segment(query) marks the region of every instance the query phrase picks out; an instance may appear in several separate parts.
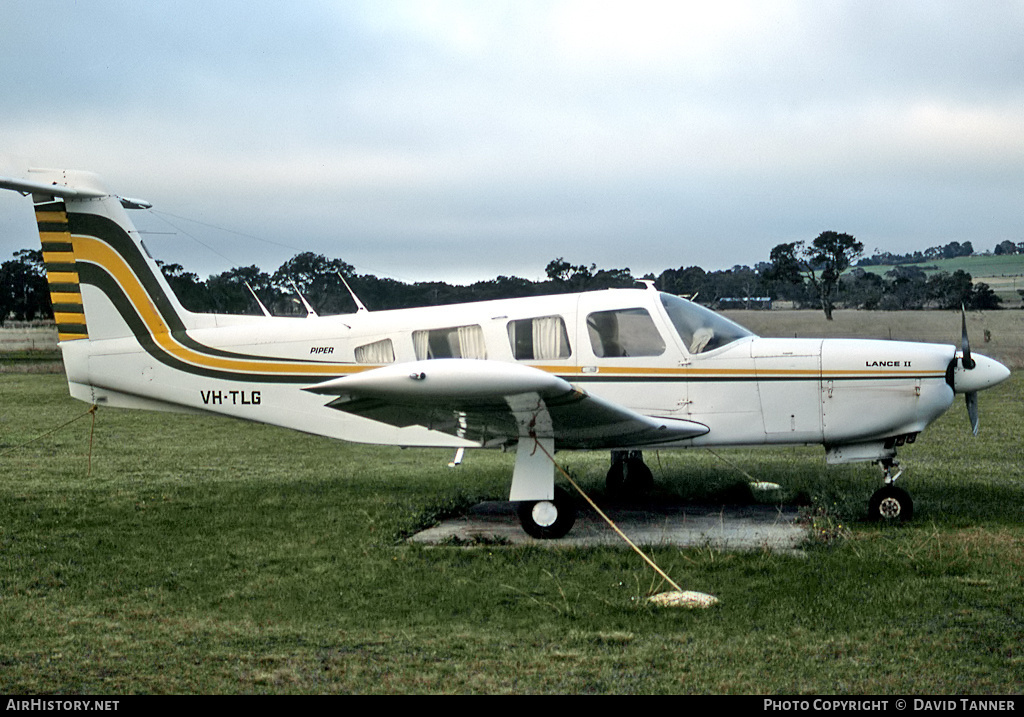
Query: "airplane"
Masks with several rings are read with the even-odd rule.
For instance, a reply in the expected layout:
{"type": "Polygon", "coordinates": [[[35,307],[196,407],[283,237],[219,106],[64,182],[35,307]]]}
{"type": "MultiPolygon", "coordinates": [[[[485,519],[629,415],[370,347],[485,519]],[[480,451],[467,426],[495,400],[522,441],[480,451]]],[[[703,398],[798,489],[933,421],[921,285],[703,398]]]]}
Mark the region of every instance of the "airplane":
{"type": "Polygon", "coordinates": [[[907,520],[914,510],[910,494],[896,486],[897,447],[910,443],[963,393],[975,434],[978,429],[977,393],[1007,379],[1010,371],[999,362],[971,352],[963,318],[960,346],[877,340],[763,338],[693,301],[656,290],[652,282],[637,288],[383,311],[365,310],[337,316],[282,317],[239,315],[193,313],[181,306],[128,216],[128,210],[151,208],[150,202],[111,194],[93,172],[37,169],[18,177],[0,177],[0,188],[32,196],[70,396],[98,406],[219,414],[359,443],[458,449],[455,465],[469,448],[515,450],[510,493],[524,531],[538,539],[560,539],[570,531],[577,515],[573,497],[555,483],[555,450],[609,450],[613,459],[605,481],[610,491],[646,488],[653,476],[643,461],[643,450],[744,446],[822,445],[827,463],[876,462],[882,469],[883,485],[869,500],[870,515],[878,519],[907,520]]]}

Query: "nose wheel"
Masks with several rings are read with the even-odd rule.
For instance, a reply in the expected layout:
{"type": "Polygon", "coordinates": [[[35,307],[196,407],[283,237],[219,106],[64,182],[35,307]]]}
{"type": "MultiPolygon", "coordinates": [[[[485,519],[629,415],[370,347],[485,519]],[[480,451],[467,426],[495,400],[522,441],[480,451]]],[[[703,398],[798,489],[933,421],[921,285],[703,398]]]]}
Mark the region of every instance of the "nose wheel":
{"type": "Polygon", "coordinates": [[[874,520],[893,522],[905,522],[911,520],[913,513],[913,502],[908,492],[895,486],[890,485],[882,488],[875,492],[869,501],[869,509],[870,517],[874,520]]]}
{"type": "Polygon", "coordinates": [[[869,502],[869,516],[871,520],[890,522],[905,522],[911,520],[913,516],[913,502],[909,493],[901,488],[895,486],[895,482],[902,474],[902,470],[893,477],[892,470],[897,464],[895,460],[890,459],[880,462],[885,474],[885,485],[874,493],[869,502]]]}

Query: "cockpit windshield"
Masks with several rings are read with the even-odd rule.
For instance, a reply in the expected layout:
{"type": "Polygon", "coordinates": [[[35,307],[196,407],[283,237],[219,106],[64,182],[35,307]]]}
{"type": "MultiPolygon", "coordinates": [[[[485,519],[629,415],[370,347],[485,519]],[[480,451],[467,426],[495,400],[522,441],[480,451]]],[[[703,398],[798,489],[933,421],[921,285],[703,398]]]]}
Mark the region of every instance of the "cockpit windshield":
{"type": "Polygon", "coordinates": [[[697,304],[670,294],[660,293],[660,299],[684,345],[690,354],[698,354],[710,351],[727,345],[742,338],[755,336],[754,334],[741,326],[697,304]]]}

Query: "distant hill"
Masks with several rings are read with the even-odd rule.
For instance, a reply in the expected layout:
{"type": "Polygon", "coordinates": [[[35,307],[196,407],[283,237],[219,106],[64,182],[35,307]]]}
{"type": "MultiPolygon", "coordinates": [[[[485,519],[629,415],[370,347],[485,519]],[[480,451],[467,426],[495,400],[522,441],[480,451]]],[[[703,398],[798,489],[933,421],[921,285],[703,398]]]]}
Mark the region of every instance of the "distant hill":
{"type": "MultiPolygon", "coordinates": [[[[974,283],[986,283],[1001,297],[1005,308],[1015,307],[1021,305],[1021,298],[1017,291],[1024,288],[1024,254],[1004,255],[989,254],[925,261],[915,264],[903,264],[899,266],[920,268],[930,275],[939,272],[953,273],[958,270],[962,270],[970,274],[974,283]]],[[[871,273],[883,275],[894,268],[894,264],[857,267],[871,273]]]]}

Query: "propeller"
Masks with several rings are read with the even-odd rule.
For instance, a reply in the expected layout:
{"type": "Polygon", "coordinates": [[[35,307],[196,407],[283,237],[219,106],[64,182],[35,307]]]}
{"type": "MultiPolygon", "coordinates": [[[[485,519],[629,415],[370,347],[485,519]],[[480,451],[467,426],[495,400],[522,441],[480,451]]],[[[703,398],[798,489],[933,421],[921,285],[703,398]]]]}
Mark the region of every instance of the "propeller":
{"type": "Polygon", "coordinates": [[[967,409],[972,428],[973,435],[977,436],[979,432],[978,399],[978,395],[976,391],[965,394],[965,396],[967,409]]]}
{"type": "Polygon", "coordinates": [[[962,357],[961,363],[964,369],[969,370],[973,369],[977,365],[971,357],[968,334],[966,324],[966,315],[964,306],[962,303],[962,335],[961,339],[962,357]]]}
{"type": "Polygon", "coordinates": [[[966,310],[962,303],[961,310],[961,355],[953,357],[948,365],[947,374],[947,381],[955,393],[961,393],[965,395],[967,411],[974,435],[979,433],[978,391],[994,386],[1010,377],[1009,369],[999,362],[982,355],[972,356],[966,325],[966,310]]]}
{"type": "MultiPolygon", "coordinates": [[[[964,370],[971,370],[975,368],[976,363],[971,356],[969,341],[966,324],[966,314],[964,305],[962,303],[962,331],[961,344],[962,352],[961,365],[964,370]]],[[[971,423],[973,434],[978,436],[979,428],[978,401],[977,391],[965,392],[965,398],[969,419],[971,423]]]]}

